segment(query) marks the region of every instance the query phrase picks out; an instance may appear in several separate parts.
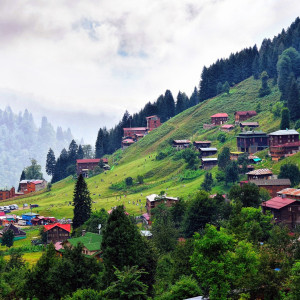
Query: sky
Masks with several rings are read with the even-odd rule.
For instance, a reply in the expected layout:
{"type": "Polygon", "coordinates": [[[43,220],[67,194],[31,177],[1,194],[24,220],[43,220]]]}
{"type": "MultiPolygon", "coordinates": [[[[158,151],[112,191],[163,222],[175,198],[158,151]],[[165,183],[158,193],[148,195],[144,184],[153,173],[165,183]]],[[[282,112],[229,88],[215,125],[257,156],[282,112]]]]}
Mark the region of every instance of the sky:
{"type": "Polygon", "coordinates": [[[38,120],[44,114],[53,125],[69,126],[78,141],[82,136],[85,141],[94,144],[98,129],[102,126],[110,128],[119,121],[126,109],[131,113],[139,111],[147,102],[156,100],[166,89],[170,89],[175,98],[179,90],[190,95],[199,82],[202,69],[204,65],[208,66],[219,58],[227,57],[232,53],[255,44],[259,47],[265,37],[272,38],[293,22],[300,10],[299,0],[173,0],[50,0],[31,1],[27,0],[0,0],[0,108],[10,105],[15,112],[28,108],[38,120]]]}

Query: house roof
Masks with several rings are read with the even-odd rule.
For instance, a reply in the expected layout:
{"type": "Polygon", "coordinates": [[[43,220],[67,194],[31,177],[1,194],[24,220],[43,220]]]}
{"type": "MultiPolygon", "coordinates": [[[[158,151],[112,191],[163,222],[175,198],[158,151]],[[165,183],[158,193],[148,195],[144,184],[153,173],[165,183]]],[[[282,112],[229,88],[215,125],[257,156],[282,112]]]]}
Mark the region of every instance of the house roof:
{"type": "Polygon", "coordinates": [[[244,154],[244,152],[238,151],[233,151],[229,153],[231,154],[235,154],[239,155],[240,154],[244,154]]]}
{"type": "Polygon", "coordinates": [[[214,117],[214,118],[219,117],[228,117],[228,114],[226,113],[218,113],[213,115],[212,114],[211,118],[214,117]]]}
{"type": "Polygon", "coordinates": [[[147,127],[131,127],[129,128],[123,128],[123,130],[130,131],[146,131],[147,129],[147,127]]]}
{"type": "Polygon", "coordinates": [[[284,135],[299,135],[299,134],[296,130],[292,129],[288,129],[284,130],[279,130],[268,134],[271,136],[284,135]]]}
{"type": "Polygon", "coordinates": [[[226,124],[220,127],[224,129],[234,128],[234,125],[230,124],[226,124]]]}
{"type": "Polygon", "coordinates": [[[217,148],[200,148],[199,147],[200,151],[204,152],[207,151],[217,151],[217,148]]]}
{"type": "Polygon", "coordinates": [[[259,123],[257,122],[243,122],[239,124],[242,126],[259,126],[259,123]]]}
{"type": "Polygon", "coordinates": [[[129,144],[136,143],[131,139],[126,139],[121,141],[123,142],[121,143],[129,144]]]}
{"type": "Polygon", "coordinates": [[[297,200],[287,198],[275,197],[271,199],[262,203],[261,205],[264,207],[267,207],[276,209],[280,209],[297,201],[297,200]]]}
{"type": "Polygon", "coordinates": [[[272,171],[271,171],[268,169],[259,169],[251,171],[245,174],[249,175],[271,175],[273,174],[272,171]]]}
{"type": "Polygon", "coordinates": [[[283,195],[281,194],[285,195],[296,196],[300,196],[300,189],[291,188],[287,188],[282,190],[276,193],[279,195],[283,195]]]}
{"type": "Polygon", "coordinates": [[[144,137],[144,134],[134,134],[138,137],[144,137]]]}
{"type": "Polygon", "coordinates": [[[173,197],[171,197],[164,195],[161,197],[159,195],[155,194],[151,194],[151,195],[146,196],[146,199],[151,202],[162,200],[164,199],[165,200],[173,200],[177,201],[180,199],[173,197]]]}
{"type": "Polygon", "coordinates": [[[30,212],[28,213],[22,214],[22,216],[28,216],[35,217],[40,215],[36,213],[32,213],[30,212]]]}
{"type": "Polygon", "coordinates": [[[102,237],[103,236],[95,233],[87,232],[86,232],[84,236],[79,237],[70,239],[68,239],[68,241],[72,246],[76,246],[77,244],[81,243],[90,251],[97,251],[101,249],[102,237]]]}
{"type": "Polygon", "coordinates": [[[203,163],[204,162],[215,161],[219,161],[218,160],[217,158],[203,158],[201,159],[203,163]]]}
{"type": "Polygon", "coordinates": [[[149,116],[145,118],[147,119],[154,118],[155,117],[159,117],[156,115],[152,115],[154,116],[149,116]]]}
{"type": "Polygon", "coordinates": [[[56,223],[54,224],[44,225],[44,231],[48,231],[55,227],[58,227],[63,229],[69,232],[71,231],[71,224],[64,224],[56,223]]]}
{"type": "Polygon", "coordinates": [[[3,233],[9,230],[12,230],[13,231],[15,236],[26,236],[26,232],[19,229],[19,228],[12,224],[8,224],[10,225],[5,226],[2,231],[3,233]]]}
{"type": "Polygon", "coordinates": [[[191,143],[190,140],[173,140],[174,143],[180,144],[184,144],[191,143]]]}
{"type": "Polygon", "coordinates": [[[208,144],[209,143],[210,145],[211,141],[195,141],[192,143],[197,144],[205,144],[203,143],[207,144],[206,143],[208,144]]]}
{"type": "Polygon", "coordinates": [[[238,136],[238,137],[245,136],[260,135],[266,135],[266,133],[262,131],[254,131],[250,130],[252,131],[248,131],[240,132],[238,136]]]}
{"type": "Polygon", "coordinates": [[[258,186],[272,186],[291,185],[291,183],[289,179],[270,179],[268,180],[249,180],[249,182],[256,184],[258,186]]]}
{"type": "Polygon", "coordinates": [[[233,114],[236,115],[244,116],[248,114],[248,115],[253,116],[257,115],[256,111],[237,111],[233,114]]]}
{"type": "MultiPolygon", "coordinates": [[[[77,164],[90,163],[98,163],[100,162],[100,158],[96,158],[94,159],[77,159],[76,162],[77,160],[77,164]]],[[[107,163],[108,161],[108,159],[106,158],[101,158],[104,163],[107,163]]]]}
{"type": "Polygon", "coordinates": [[[35,184],[40,184],[44,182],[44,180],[33,180],[35,181],[30,181],[33,182],[35,184]]]}

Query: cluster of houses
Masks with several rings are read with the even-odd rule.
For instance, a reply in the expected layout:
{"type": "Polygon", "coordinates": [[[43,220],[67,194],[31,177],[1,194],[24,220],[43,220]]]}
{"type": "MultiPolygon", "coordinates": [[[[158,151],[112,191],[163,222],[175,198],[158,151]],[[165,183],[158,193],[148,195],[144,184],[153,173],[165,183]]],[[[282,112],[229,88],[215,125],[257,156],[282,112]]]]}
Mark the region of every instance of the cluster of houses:
{"type": "Polygon", "coordinates": [[[160,118],[156,115],[146,117],[147,123],[147,127],[137,127],[123,128],[124,133],[121,145],[122,149],[125,149],[131,145],[138,141],[150,132],[155,129],[159,127],[161,124],[160,118]]]}

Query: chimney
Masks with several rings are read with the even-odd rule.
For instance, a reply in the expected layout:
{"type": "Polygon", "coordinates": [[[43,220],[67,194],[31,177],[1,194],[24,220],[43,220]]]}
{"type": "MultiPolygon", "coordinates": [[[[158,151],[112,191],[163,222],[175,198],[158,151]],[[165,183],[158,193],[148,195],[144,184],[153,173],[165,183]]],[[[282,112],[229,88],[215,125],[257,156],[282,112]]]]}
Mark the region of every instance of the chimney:
{"type": "Polygon", "coordinates": [[[86,230],[82,230],[82,236],[85,236],[86,232],[86,230]]]}

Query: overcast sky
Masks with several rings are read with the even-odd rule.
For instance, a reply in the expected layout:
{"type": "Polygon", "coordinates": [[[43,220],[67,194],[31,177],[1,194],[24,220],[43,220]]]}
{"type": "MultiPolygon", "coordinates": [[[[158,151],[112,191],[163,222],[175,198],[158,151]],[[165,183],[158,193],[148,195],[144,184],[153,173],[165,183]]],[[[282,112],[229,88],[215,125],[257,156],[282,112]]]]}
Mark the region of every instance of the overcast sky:
{"type": "Polygon", "coordinates": [[[256,44],[260,47],[263,37],[271,38],[293,22],[300,10],[300,0],[147,0],[105,0],[101,1],[85,0],[42,0],[38,1],[14,0],[0,0],[0,91],[1,109],[9,103],[13,109],[18,111],[27,107],[37,116],[46,115],[51,122],[70,127],[76,136],[86,134],[92,143],[99,127],[105,125],[109,128],[119,120],[127,108],[131,114],[142,108],[146,102],[154,100],[167,89],[171,90],[175,97],[180,89],[190,95],[194,87],[198,85],[202,68],[209,65],[219,58],[226,57],[231,53],[256,44]],[[84,112],[81,120],[79,116],[84,112]]]}

